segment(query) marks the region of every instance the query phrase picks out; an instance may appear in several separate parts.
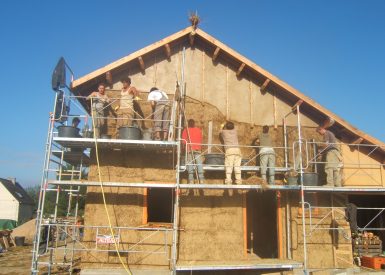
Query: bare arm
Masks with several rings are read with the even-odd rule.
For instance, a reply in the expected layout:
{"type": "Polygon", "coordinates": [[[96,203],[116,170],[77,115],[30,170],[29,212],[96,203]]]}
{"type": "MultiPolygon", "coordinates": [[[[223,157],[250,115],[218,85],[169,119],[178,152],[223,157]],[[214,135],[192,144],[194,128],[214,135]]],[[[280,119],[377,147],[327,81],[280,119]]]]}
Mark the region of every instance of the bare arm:
{"type": "Polygon", "coordinates": [[[130,93],[133,94],[134,97],[137,97],[139,95],[139,91],[134,87],[131,87],[130,89],[130,93]]]}
{"type": "Polygon", "coordinates": [[[90,100],[91,98],[95,97],[96,92],[94,90],[90,95],[86,97],[86,100],[90,100]]]}

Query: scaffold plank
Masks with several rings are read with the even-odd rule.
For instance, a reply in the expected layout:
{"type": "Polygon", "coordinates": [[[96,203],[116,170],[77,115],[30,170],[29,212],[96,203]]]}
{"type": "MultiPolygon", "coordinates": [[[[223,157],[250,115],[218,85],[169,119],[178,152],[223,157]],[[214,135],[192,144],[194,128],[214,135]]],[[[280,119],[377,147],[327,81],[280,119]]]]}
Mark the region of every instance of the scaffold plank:
{"type": "MultiPolygon", "coordinates": [[[[114,139],[105,139],[97,138],[96,141],[99,148],[106,148],[115,150],[126,149],[156,150],[159,149],[171,149],[177,146],[177,142],[173,141],[166,141],[144,140],[136,140],[114,139]]],[[[54,137],[53,141],[65,147],[72,148],[95,148],[95,138],[76,138],[58,137],[54,137]]]]}
{"type": "MultiPolygon", "coordinates": [[[[297,185],[259,185],[243,184],[239,185],[211,184],[179,184],[179,189],[223,189],[254,190],[262,189],[266,190],[295,191],[301,190],[301,186],[297,185]]],[[[312,186],[303,186],[303,190],[307,192],[329,192],[352,193],[385,193],[385,187],[381,187],[377,188],[373,187],[334,187],[312,186]]],[[[152,188],[177,188],[177,183],[145,183],[113,182],[102,182],[103,186],[116,187],[152,188]]],[[[93,186],[100,186],[100,183],[96,181],[71,181],[49,180],[48,184],[54,185],[93,186]]]]}

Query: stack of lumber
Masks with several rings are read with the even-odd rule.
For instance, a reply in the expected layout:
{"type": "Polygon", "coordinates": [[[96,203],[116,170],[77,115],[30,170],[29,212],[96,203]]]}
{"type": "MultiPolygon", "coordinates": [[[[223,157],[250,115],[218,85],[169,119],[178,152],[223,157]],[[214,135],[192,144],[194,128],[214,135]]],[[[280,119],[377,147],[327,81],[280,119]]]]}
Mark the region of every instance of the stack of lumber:
{"type": "Polygon", "coordinates": [[[358,235],[353,241],[353,251],[354,255],[361,256],[376,256],[381,254],[382,252],[382,242],[379,238],[379,237],[370,232],[365,232],[363,233],[358,235]]]}

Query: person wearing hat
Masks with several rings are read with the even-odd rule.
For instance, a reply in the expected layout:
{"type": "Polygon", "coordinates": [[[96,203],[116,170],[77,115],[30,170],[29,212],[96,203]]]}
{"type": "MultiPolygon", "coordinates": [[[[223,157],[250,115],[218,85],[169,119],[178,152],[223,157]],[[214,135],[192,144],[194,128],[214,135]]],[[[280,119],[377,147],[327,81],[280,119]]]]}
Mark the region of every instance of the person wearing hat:
{"type": "Polygon", "coordinates": [[[154,139],[157,140],[167,140],[168,133],[170,122],[169,118],[170,112],[169,100],[167,94],[156,87],[152,87],[148,96],[148,101],[150,101],[153,110],[154,130],[155,134],[154,139]]]}

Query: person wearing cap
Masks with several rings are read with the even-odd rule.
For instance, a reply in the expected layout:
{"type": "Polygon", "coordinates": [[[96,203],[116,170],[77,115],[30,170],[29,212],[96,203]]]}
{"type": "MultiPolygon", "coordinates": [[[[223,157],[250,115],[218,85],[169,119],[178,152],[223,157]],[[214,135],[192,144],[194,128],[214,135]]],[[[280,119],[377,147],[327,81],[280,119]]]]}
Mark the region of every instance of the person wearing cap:
{"type": "Polygon", "coordinates": [[[225,184],[232,184],[232,175],[233,169],[235,176],[235,184],[242,184],[241,175],[241,159],[242,159],[238,141],[237,131],[235,127],[233,122],[228,121],[224,124],[223,129],[219,132],[225,146],[225,171],[226,175],[225,184]]]}
{"type": "Polygon", "coordinates": [[[138,92],[136,88],[132,86],[131,85],[131,79],[128,77],[124,77],[126,78],[121,79],[122,86],[123,86],[121,91],[120,94],[120,99],[119,104],[116,108],[117,114],[118,115],[117,128],[119,128],[125,126],[132,126],[132,122],[134,114],[134,98],[138,97],[138,92]]]}
{"type": "Polygon", "coordinates": [[[327,182],[326,186],[332,186],[341,187],[341,177],[342,157],[340,152],[337,146],[337,141],[335,135],[330,131],[322,127],[318,127],[317,130],[318,133],[323,136],[324,144],[320,145],[321,149],[321,153],[325,156],[325,164],[326,182],[327,182]]]}
{"type": "Polygon", "coordinates": [[[148,96],[148,102],[150,100],[153,111],[154,119],[153,117],[154,125],[154,133],[155,131],[154,138],[156,140],[167,140],[170,121],[169,122],[169,117],[170,109],[169,102],[167,94],[163,91],[160,90],[156,87],[152,87],[148,96]]]}

